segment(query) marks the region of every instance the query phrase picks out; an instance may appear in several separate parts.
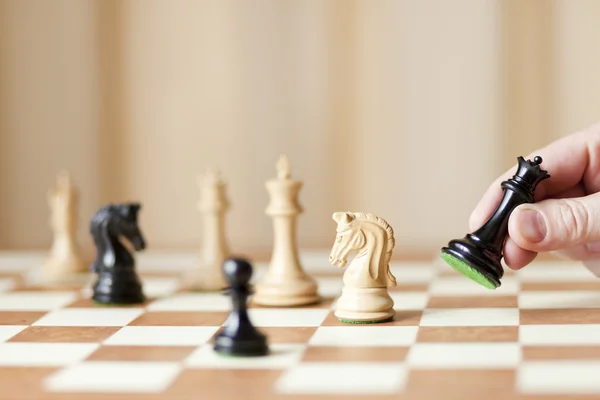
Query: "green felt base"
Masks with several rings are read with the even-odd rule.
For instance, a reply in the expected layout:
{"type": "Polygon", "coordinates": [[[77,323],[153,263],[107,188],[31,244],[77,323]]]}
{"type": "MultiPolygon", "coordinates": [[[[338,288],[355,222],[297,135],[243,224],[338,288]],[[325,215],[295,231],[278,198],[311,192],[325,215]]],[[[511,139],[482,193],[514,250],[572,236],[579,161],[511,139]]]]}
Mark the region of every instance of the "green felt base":
{"type": "Polygon", "coordinates": [[[141,304],[145,303],[144,302],[130,303],[105,303],[93,300],[94,304],[99,305],[97,306],[114,307],[123,307],[125,308],[135,306],[141,304]]]}
{"type": "Polygon", "coordinates": [[[463,275],[482,286],[492,290],[498,288],[495,284],[478,271],[459,259],[456,258],[451,255],[446,253],[442,253],[441,258],[449,265],[454,269],[463,275]]]}
{"type": "Polygon", "coordinates": [[[265,357],[270,355],[272,353],[268,352],[263,354],[235,354],[224,352],[215,351],[216,354],[220,357],[233,359],[238,358],[250,358],[265,357]]]}
{"type": "Polygon", "coordinates": [[[340,318],[338,318],[339,321],[344,323],[353,324],[372,324],[389,322],[393,321],[393,317],[392,317],[382,320],[368,321],[370,320],[348,320],[340,318]]]}

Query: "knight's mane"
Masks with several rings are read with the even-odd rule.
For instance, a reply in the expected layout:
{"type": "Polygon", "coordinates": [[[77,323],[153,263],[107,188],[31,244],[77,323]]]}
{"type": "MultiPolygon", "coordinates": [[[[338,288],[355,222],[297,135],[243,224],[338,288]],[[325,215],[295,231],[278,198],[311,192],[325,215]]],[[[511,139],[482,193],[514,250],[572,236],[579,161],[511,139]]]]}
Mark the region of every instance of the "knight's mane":
{"type": "Polygon", "coordinates": [[[108,205],[99,209],[93,216],[91,220],[90,227],[90,231],[93,233],[97,232],[98,230],[108,218],[110,218],[111,214],[113,210],[113,205],[108,205]]]}
{"type": "Polygon", "coordinates": [[[389,263],[395,243],[394,233],[392,227],[384,220],[370,213],[355,212],[351,214],[358,220],[372,222],[376,224],[386,231],[387,237],[387,243],[386,252],[384,255],[384,262],[389,263]]]}

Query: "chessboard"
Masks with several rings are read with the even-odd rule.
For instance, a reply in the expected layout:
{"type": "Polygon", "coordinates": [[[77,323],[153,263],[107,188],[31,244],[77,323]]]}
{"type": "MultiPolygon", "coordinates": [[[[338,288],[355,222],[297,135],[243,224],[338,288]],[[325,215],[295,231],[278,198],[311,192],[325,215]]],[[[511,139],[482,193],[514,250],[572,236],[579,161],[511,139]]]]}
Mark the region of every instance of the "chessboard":
{"type": "MultiPolygon", "coordinates": [[[[127,306],[98,305],[90,300],[92,275],[83,274],[69,285],[45,286],[41,271],[44,253],[0,253],[0,399],[103,399],[202,399],[221,400],[244,399],[483,399],[556,399],[599,398],[600,386],[600,281],[577,263],[539,260],[519,272],[507,271],[500,288],[491,291],[467,279],[438,260],[438,256],[414,261],[392,261],[390,266],[398,285],[390,290],[396,312],[394,321],[369,325],[341,324],[332,313],[341,289],[343,271],[328,264],[328,251],[303,251],[300,258],[307,273],[316,278],[323,301],[313,306],[281,308],[256,306],[250,299],[249,314],[254,325],[267,335],[271,352],[267,357],[222,357],[213,352],[212,341],[231,311],[231,300],[221,292],[192,292],[184,289],[181,275],[197,263],[196,254],[152,251],[137,253],[138,268],[148,300],[142,304],[127,306]]],[[[264,273],[269,259],[251,259],[255,270],[254,282],[264,273]]]]}

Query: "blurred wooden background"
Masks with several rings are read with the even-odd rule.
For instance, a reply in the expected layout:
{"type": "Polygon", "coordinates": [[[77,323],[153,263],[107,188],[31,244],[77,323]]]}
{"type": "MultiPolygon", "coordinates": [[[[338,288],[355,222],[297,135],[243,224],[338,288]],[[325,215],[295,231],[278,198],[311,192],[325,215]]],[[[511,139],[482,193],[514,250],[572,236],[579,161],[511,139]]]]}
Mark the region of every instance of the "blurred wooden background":
{"type": "Polygon", "coordinates": [[[222,169],[228,183],[232,208],[227,218],[228,234],[234,251],[270,251],[272,239],[271,222],[264,213],[268,200],[264,182],[275,176],[275,161],[285,152],[293,164],[293,176],[305,181],[300,199],[305,209],[297,231],[301,247],[330,247],[336,232],[331,213],[342,210],[372,212],[386,219],[397,232],[397,253],[436,251],[451,238],[466,233],[469,214],[488,184],[522,156],[558,137],[600,120],[600,0],[429,0],[411,1],[291,0],[127,1],[105,0],[0,0],[0,245],[2,249],[45,248],[51,243],[46,193],[61,168],[70,170],[81,191],[81,242],[89,247],[88,222],[92,213],[105,202],[128,200],[142,201],[141,226],[152,248],[194,249],[201,243],[196,176],[212,164],[222,169]]]}

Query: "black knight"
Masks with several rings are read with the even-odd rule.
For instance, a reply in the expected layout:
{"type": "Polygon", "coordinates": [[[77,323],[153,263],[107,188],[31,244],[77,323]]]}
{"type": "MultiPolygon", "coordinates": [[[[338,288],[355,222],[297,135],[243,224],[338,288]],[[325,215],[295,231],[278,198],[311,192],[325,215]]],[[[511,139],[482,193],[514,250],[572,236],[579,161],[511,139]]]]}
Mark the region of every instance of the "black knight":
{"type": "Polygon", "coordinates": [[[135,269],[135,258],[120,240],[124,239],[129,242],[135,251],[142,251],[146,246],[144,238],[138,226],[138,214],[141,207],[140,203],[125,203],[121,204],[111,204],[103,207],[96,212],[91,220],[90,231],[96,247],[97,253],[96,258],[90,269],[97,274],[98,278],[94,286],[92,299],[98,303],[109,304],[126,304],[141,303],[145,301],[141,283],[135,269]]]}

